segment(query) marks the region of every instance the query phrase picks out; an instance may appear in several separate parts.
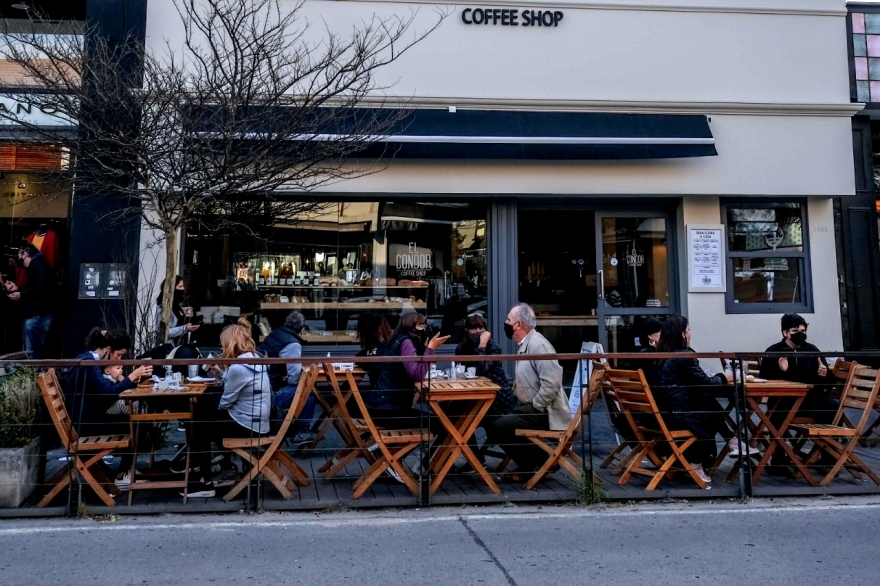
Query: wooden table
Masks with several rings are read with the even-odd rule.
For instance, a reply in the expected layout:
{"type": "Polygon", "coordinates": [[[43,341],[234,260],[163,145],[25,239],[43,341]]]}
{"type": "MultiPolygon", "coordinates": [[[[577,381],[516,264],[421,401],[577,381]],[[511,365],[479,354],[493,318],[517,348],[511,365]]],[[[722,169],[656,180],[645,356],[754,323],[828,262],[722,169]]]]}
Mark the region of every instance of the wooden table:
{"type": "MultiPolygon", "coordinates": [[[[322,414],[313,422],[312,429],[316,434],[315,438],[306,449],[313,450],[330,429],[334,425],[344,441],[348,442],[348,428],[339,418],[338,408],[332,394],[322,394],[316,385],[320,382],[327,382],[327,377],[323,370],[320,370],[320,365],[315,365],[319,370],[315,383],[307,392],[314,394],[316,400],[322,408],[322,414]]],[[[351,369],[355,382],[360,383],[367,374],[365,370],[357,368],[351,369]]],[[[338,380],[344,380],[346,369],[333,369],[338,380]]],[[[351,389],[348,389],[343,396],[346,403],[351,397],[351,389]]]]}
{"type": "Polygon", "coordinates": [[[767,447],[764,454],[752,474],[752,481],[756,483],[763,473],[776,448],[780,447],[790,459],[806,481],[812,486],[816,486],[816,482],[787,440],[788,429],[812,386],[807,384],[778,380],[772,380],[765,382],[748,382],[744,383],[746,401],[749,409],[758,416],[759,422],[752,430],[752,436],[765,443],[767,447]],[[782,398],[792,398],[795,402],[778,428],[771,422],[771,418],[782,398]],[[761,409],[761,404],[764,398],[768,399],[766,412],[761,409]],[[762,436],[766,427],[767,437],[762,436]]]}
{"type": "Polygon", "coordinates": [[[187,491],[189,479],[190,460],[191,426],[186,426],[186,435],[187,439],[184,480],[146,481],[136,481],[136,471],[139,427],[141,422],[148,422],[153,423],[174,421],[192,421],[196,402],[210,386],[217,386],[217,383],[187,383],[182,390],[153,390],[154,382],[150,382],[142,384],[135,388],[120,393],[119,397],[126,401],[129,408],[132,444],[134,452],[131,471],[131,482],[129,490],[129,505],[132,504],[134,490],[170,488],[183,488],[184,493],[183,502],[187,503],[187,491]],[[167,400],[173,398],[188,398],[188,410],[175,412],[137,413],[133,406],[133,401],[167,400]]]}
{"type": "Polygon", "coordinates": [[[430,471],[434,475],[430,487],[430,494],[434,494],[451,469],[459,455],[463,455],[471,466],[495,494],[502,493],[483,465],[476,457],[467,443],[481,423],[492,403],[500,387],[487,378],[480,377],[471,379],[455,380],[432,380],[423,384],[422,395],[447,432],[446,436],[441,438],[435,454],[431,459],[430,471]],[[453,422],[444,410],[443,404],[468,400],[470,406],[453,422]]]}

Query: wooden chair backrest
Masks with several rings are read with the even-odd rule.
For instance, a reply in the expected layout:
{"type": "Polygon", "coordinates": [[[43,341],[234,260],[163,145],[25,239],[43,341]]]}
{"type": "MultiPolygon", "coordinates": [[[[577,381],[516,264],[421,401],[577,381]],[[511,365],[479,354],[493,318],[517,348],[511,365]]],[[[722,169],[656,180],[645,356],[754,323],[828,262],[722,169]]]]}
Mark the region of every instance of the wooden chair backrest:
{"type": "Polygon", "coordinates": [[[861,434],[874,408],[880,388],[880,371],[853,362],[845,385],[840,398],[840,406],[833,422],[834,425],[839,425],[844,415],[846,408],[862,410],[862,415],[855,427],[857,434],[861,434]]]}
{"type": "Polygon", "coordinates": [[[47,372],[38,374],[37,381],[45,404],[58,434],[65,448],[69,449],[78,439],[78,435],[74,429],[65,405],[62,391],[55,370],[51,367],[47,372]]]}
{"type": "MultiPolygon", "coordinates": [[[[381,443],[381,436],[368,411],[360,391],[353,376],[352,372],[349,370],[345,372],[345,376],[350,386],[352,394],[361,413],[363,421],[368,428],[372,436],[377,443],[381,443]]],[[[333,372],[331,367],[332,380],[336,380],[335,372],[333,372]]],[[[356,430],[354,433],[356,440],[360,437],[356,430]]]]}
{"type": "Polygon", "coordinates": [[[613,369],[607,368],[606,376],[614,390],[621,409],[635,432],[640,441],[644,441],[643,431],[649,431],[655,434],[659,429],[667,440],[672,441],[671,437],[654,399],[647,382],[641,369],[634,371],[613,369]],[[647,417],[636,419],[631,414],[638,413],[651,414],[647,417]],[[656,426],[645,425],[646,421],[656,422],[656,426]]]}
{"type": "Polygon", "coordinates": [[[586,386],[579,389],[574,387],[572,388],[572,392],[582,392],[579,411],[573,417],[563,436],[563,441],[570,441],[579,430],[584,419],[595,403],[603,389],[605,364],[593,360],[591,377],[586,386]]]}
{"type": "MultiPolygon", "coordinates": [[[[344,421],[346,426],[351,427],[352,423],[352,418],[349,412],[334,368],[331,363],[323,363],[323,368],[327,381],[330,385],[337,404],[337,408],[339,415],[344,421]]],[[[351,371],[346,371],[347,375],[351,371]]]]}
{"type": "Polygon", "coordinates": [[[751,375],[755,377],[759,377],[760,373],[760,363],[761,365],[759,358],[754,360],[743,360],[743,368],[746,376],[751,375]]]}
{"type": "Polygon", "coordinates": [[[857,363],[853,361],[847,361],[843,359],[838,359],[835,363],[832,369],[832,373],[835,378],[841,381],[845,381],[848,379],[849,373],[853,365],[857,363]]]}
{"type": "Polygon", "coordinates": [[[613,426],[623,439],[629,441],[633,441],[637,440],[636,431],[631,422],[631,418],[624,413],[621,407],[613,385],[607,374],[607,365],[602,386],[602,395],[613,426]]]}
{"type": "Polygon", "coordinates": [[[300,413],[316,380],[320,370],[315,366],[304,366],[301,372],[294,396],[290,406],[275,437],[278,444],[284,439],[292,422],[300,413]]]}

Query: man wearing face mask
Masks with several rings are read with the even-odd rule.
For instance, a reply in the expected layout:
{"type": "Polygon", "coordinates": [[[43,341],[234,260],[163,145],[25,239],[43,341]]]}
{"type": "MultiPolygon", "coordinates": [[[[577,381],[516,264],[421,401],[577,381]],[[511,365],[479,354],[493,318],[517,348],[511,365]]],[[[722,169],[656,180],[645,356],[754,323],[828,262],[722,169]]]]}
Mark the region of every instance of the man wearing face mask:
{"type": "MultiPolygon", "coordinates": [[[[293,311],[287,317],[283,326],[275,329],[266,337],[259,350],[270,358],[284,358],[293,359],[302,357],[302,347],[304,343],[301,334],[305,326],[305,317],[301,312],[293,311]]],[[[269,377],[273,392],[272,405],[276,413],[276,419],[282,419],[292,403],[302,371],[302,363],[270,364],[269,377]]],[[[311,394],[294,426],[294,444],[310,443],[314,438],[314,434],[309,430],[315,409],[315,398],[311,394]]]]}
{"type": "MultiPolygon", "coordinates": [[[[782,340],[766,349],[767,353],[790,353],[791,357],[765,358],[761,360],[760,377],[771,380],[785,380],[813,385],[796,416],[809,417],[820,423],[831,423],[838,408],[838,401],[824,393],[823,387],[833,383],[826,361],[821,357],[799,357],[798,352],[821,352],[816,346],[807,342],[807,323],[803,317],[797,314],[784,314],[781,319],[782,340]]],[[[795,399],[783,399],[779,404],[772,418],[777,425],[781,423],[792,406],[795,399]]]]}
{"type": "MultiPolygon", "coordinates": [[[[546,453],[527,438],[516,436],[516,429],[551,430],[560,431],[566,429],[572,417],[562,382],[563,369],[556,360],[542,360],[516,361],[513,391],[517,403],[512,412],[496,419],[487,428],[488,441],[501,447],[517,464],[517,471],[509,476],[515,482],[525,482],[546,459],[546,453]]],[[[511,309],[504,324],[505,335],[518,344],[518,354],[539,355],[556,354],[555,350],[548,340],[535,330],[537,320],[533,310],[528,304],[520,303],[511,309]]]]}
{"type": "Polygon", "coordinates": [[[46,358],[43,354],[45,338],[52,321],[52,311],[54,303],[54,277],[42,253],[32,244],[26,243],[21,246],[17,254],[17,264],[26,268],[26,283],[21,287],[10,281],[5,282],[7,297],[10,301],[23,303],[23,323],[22,327],[23,349],[30,352],[34,358],[46,358]]]}

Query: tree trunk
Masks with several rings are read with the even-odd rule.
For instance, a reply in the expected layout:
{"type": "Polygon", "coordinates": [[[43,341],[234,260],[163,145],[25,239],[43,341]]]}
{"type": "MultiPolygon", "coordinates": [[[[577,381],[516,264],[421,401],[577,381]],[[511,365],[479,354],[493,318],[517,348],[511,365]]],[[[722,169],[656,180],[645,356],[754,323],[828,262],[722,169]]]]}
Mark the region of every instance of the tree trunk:
{"type": "Polygon", "coordinates": [[[177,228],[173,227],[169,228],[165,228],[165,246],[166,256],[165,279],[162,288],[162,294],[163,300],[161,308],[161,319],[157,333],[157,343],[162,344],[167,341],[173,310],[173,304],[175,284],[177,272],[178,242],[177,228]]]}

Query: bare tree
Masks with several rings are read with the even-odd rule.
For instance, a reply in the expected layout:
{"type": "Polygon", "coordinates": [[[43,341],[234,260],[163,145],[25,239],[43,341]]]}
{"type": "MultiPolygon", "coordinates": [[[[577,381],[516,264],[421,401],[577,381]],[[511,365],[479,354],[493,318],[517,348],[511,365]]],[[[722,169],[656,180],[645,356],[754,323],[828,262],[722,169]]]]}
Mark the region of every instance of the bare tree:
{"type": "Polygon", "coordinates": [[[374,172],[382,166],[346,164],[354,155],[404,126],[411,106],[407,100],[375,101],[389,88],[377,82],[377,71],[395,61],[439,26],[449,12],[438,11],[416,31],[419,13],[366,19],[345,35],[311,25],[302,14],[302,4],[277,0],[173,0],[183,28],[183,39],[167,40],[161,50],[146,49],[133,37],[113,41],[87,22],[81,35],[32,14],[32,26],[26,31],[7,29],[0,55],[21,69],[23,83],[38,91],[29,95],[30,103],[76,129],[66,132],[22,120],[13,112],[0,112],[0,116],[16,120],[51,144],[61,145],[75,162],[77,188],[94,195],[130,199],[125,212],[137,214],[147,226],[162,233],[166,249],[162,325],[170,323],[180,230],[197,217],[218,229],[258,214],[262,223],[289,222],[321,209],[323,204],[314,197],[283,198],[278,192],[309,192],[326,183],[374,172]]]}

